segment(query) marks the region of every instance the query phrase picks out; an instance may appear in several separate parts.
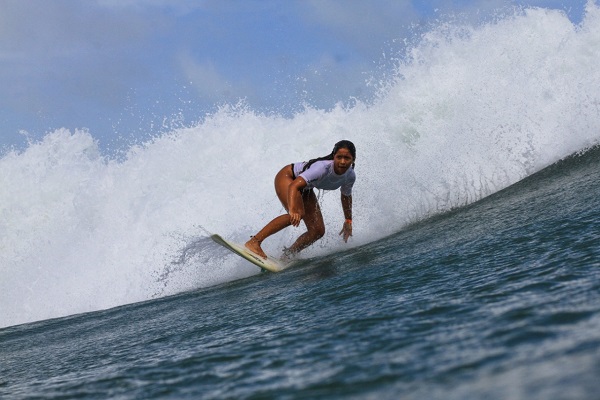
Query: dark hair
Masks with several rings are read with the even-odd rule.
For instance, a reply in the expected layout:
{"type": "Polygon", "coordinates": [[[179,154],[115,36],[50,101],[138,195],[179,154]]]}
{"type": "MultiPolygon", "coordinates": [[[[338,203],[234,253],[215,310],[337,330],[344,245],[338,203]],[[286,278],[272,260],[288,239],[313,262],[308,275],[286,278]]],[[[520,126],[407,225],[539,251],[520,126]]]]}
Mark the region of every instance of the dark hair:
{"type": "MultiPolygon", "coordinates": [[[[343,148],[348,149],[355,161],[356,159],[356,149],[354,145],[351,141],[347,140],[341,140],[335,144],[333,150],[329,155],[309,160],[303,168],[301,172],[305,171],[313,164],[318,161],[329,160],[333,160],[335,155],[337,151],[343,148]]],[[[352,168],[354,169],[356,163],[352,163],[352,168]]]]}

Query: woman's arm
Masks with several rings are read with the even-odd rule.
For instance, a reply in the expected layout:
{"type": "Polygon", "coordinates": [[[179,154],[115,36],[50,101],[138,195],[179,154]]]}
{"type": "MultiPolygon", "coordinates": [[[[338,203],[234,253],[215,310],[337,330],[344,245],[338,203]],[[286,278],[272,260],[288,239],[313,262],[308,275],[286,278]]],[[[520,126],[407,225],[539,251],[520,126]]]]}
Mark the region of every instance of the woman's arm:
{"type": "Polygon", "coordinates": [[[341,196],[341,202],[345,220],[343,227],[340,233],[343,237],[344,241],[347,242],[349,237],[352,236],[352,196],[347,196],[343,194],[341,196]]]}

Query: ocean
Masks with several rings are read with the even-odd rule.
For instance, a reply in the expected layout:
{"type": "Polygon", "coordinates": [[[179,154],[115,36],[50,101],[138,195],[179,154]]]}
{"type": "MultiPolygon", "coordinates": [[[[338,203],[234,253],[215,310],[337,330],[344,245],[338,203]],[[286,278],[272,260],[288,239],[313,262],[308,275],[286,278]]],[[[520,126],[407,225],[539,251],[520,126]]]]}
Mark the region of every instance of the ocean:
{"type": "MultiPolygon", "coordinates": [[[[440,24],[422,35],[401,58],[374,101],[356,101],[326,110],[308,108],[291,116],[264,114],[243,104],[225,106],[191,126],[170,131],[117,152],[107,152],[89,131],[58,129],[20,150],[3,151],[0,167],[0,398],[173,398],[582,399],[600,399],[600,91],[600,8],[589,2],[584,20],[576,26],[561,12],[542,9],[520,10],[483,25],[440,24]],[[354,188],[354,237],[345,245],[338,235],[343,219],[337,191],[318,194],[328,233],[291,267],[280,273],[265,273],[210,241],[210,232],[242,242],[283,210],[272,189],[273,176],[283,165],[327,154],[338,139],[351,139],[357,146],[357,182],[354,188]]],[[[275,256],[302,231],[291,227],[264,243],[265,250],[275,256]]]]}

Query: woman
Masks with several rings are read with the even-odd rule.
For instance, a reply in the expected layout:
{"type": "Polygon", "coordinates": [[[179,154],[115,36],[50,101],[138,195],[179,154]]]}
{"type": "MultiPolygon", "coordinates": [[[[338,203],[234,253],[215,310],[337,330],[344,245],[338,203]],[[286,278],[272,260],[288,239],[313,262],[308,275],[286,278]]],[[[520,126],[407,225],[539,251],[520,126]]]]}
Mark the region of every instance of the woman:
{"type": "Polygon", "coordinates": [[[356,178],[354,167],[356,156],[356,150],[354,144],[346,139],[335,144],[332,154],[305,162],[296,163],[283,167],[275,177],[275,189],[277,196],[288,213],[275,218],[245,244],[246,248],[263,257],[267,257],[261,247],[261,243],[268,237],[291,225],[297,228],[303,219],[308,231],[301,235],[291,247],[286,250],[284,256],[290,256],[309,246],[324,235],[325,227],[319,205],[313,189],[334,190],[340,188],[342,208],[345,220],[340,234],[346,243],[352,232],[352,187],[356,178]]]}

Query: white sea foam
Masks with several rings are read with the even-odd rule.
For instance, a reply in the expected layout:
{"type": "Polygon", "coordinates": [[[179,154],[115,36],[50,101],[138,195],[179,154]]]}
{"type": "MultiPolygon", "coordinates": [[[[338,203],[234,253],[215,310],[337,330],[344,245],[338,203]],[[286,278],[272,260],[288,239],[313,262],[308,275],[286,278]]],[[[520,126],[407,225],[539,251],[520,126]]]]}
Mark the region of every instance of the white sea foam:
{"type": "MultiPolygon", "coordinates": [[[[407,224],[480,199],[518,181],[565,156],[600,141],[600,9],[590,2],[583,23],[576,27],[560,12],[541,9],[527,10],[480,27],[446,24],[429,31],[410,51],[376,101],[325,111],[309,108],[291,117],[263,115],[241,105],[225,107],[195,126],[177,130],[130,149],[127,155],[118,159],[103,156],[90,132],[58,129],[21,152],[6,152],[0,162],[0,327],[81,312],[92,311],[237,279],[259,272],[208,241],[206,232],[217,232],[241,242],[282,211],[271,184],[275,173],[285,164],[327,154],[338,139],[354,140],[358,153],[354,199],[354,237],[350,246],[368,242],[397,231],[407,224]]],[[[325,238],[306,253],[311,256],[346,248],[337,235],[342,221],[338,192],[325,193],[321,199],[328,233],[325,238]]],[[[301,231],[291,228],[264,243],[266,250],[276,254],[301,231]]]]}

